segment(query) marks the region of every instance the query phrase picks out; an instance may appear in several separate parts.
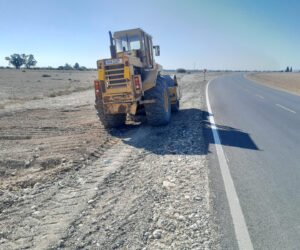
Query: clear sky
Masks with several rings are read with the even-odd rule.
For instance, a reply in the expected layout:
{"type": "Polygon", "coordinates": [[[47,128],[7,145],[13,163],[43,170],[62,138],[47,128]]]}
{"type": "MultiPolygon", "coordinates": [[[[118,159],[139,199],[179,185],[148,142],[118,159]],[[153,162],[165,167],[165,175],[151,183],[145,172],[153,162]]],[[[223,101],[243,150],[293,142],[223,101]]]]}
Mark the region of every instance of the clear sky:
{"type": "Polygon", "coordinates": [[[57,66],[69,63],[73,65],[76,61],[81,65],[89,67],[96,67],[96,59],[110,58],[108,32],[140,27],[153,36],[153,43],[161,46],[161,56],[156,59],[165,69],[174,69],[181,67],[192,69],[197,68],[244,70],[279,70],[291,66],[295,69],[300,69],[300,1],[292,0],[287,1],[239,0],[105,0],[0,0],[0,65],[6,66],[7,62],[4,57],[16,53],[33,54],[38,62],[37,66],[57,66]]]}

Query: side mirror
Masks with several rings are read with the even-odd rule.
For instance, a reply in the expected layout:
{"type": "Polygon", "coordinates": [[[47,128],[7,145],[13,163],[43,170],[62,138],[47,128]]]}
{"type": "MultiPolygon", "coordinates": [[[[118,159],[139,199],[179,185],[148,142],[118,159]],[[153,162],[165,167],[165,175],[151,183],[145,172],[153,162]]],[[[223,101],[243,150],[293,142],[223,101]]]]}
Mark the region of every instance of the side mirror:
{"type": "Polygon", "coordinates": [[[160,46],[153,46],[153,48],[155,51],[155,56],[160,56],[160,46]]]}

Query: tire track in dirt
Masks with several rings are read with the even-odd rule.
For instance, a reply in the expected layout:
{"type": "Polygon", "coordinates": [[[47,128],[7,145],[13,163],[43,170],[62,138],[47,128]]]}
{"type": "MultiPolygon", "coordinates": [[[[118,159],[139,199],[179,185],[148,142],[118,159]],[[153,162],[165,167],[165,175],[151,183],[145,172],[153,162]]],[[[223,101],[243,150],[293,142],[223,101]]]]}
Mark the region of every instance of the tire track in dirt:
{"type": "Polygon", "coordinates": [[[0,189],[4,190],[8,189],[15,190],[19,188],[32,187],[35,183],[48,181],[47,175],[55,176],[67,171],[77,168],[84,164],[87,164],[98,158],[96,156],[101,154],[118,140],[109,135],[102,127],[95,115],[93,107],[82,105],[75,108],[49,109],[33,109],[6,113],[2,113],[0,119],[0,139],[2,146],[0,152],[0,189]]]}
{"type": "Polygon", "coordinates": [[[34,186],[35,192],[29,192],[27,199],[20,203],[13,209],[2,211],[0,226],[6,229],[4,234],[2,231],[2,247],[9,249],[15,249],[28,247],[34,249],[46,249],[54,245],[59,241],[67,229],[86,213],[85,211],[91,207],[99,191],[98,189],[99,183],[104,183],[107,177],[116,171],[122,166],[125,159],[128,159],[131,149],[123,145],[119,142],[106,151],[99,159],[92,164],[81,168],[77,173],[73,173],[67,176],[53,185],[47,187],[47,191],[43,186],[34,186]],[[28,202],[28,198],[34,199],[34,205],[32,207],[32,202],[28,202]],[[111,164],[106,163],[104,159],[111,159],[111,164]],[[23,209],[21,215],[19,208],[23,209]]]}

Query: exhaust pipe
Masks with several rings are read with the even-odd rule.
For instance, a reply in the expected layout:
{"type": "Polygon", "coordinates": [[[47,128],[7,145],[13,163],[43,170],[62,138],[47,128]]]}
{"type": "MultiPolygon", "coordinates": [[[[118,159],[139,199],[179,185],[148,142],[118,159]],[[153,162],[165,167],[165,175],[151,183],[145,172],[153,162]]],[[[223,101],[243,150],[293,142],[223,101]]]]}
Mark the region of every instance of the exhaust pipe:
{"type": "Polygon", "coordinates": [[[116,48],[114,44],[113,43],[113,39],[111,31],[109,31],[110,42],[110,46],[111,58],[116,58],[116,48]]]}

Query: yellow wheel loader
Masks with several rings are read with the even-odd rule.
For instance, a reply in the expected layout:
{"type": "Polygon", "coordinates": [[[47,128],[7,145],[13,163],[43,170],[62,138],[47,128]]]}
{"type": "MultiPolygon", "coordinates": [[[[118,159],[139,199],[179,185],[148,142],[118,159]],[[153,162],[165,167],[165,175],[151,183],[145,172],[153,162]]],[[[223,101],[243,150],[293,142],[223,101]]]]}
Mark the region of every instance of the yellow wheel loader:
{"type": "Polygon", "coordinates": [[[169,76],[159,74],[163,68],[159,64],[155,63],[154,56],[160,55],[160,47],[152,45],[152,37],[139,28],[115,32],[113,35],[109,31],[111,58],[99,60],[97,61],[98,79],[94,81],[96,99],[95,106],[100,120],[105,128],[114,128],[122,126],[125,123],[127,115],[132,117],[145,116],[149,124],[156,126],[168,124],[171,116],[171,111],[176,113],[179,109],[179,101],[178,86],[176,76],[173,79],[169,76]]]}

